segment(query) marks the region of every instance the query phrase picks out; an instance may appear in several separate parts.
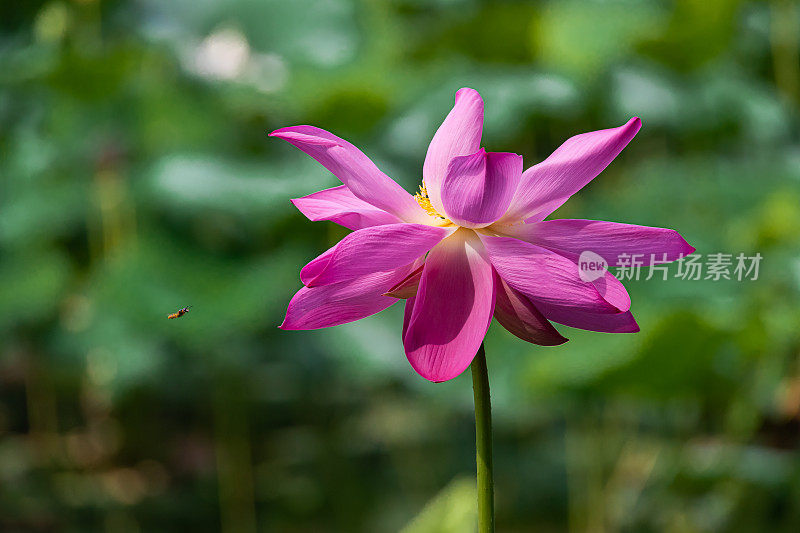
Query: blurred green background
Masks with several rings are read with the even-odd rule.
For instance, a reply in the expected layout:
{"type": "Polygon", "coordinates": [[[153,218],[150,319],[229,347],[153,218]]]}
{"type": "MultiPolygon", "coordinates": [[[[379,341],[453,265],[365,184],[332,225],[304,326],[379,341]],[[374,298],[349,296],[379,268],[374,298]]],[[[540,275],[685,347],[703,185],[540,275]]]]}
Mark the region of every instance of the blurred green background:
{"type": "Polygon", "coordinates": [[[527,166],[540,161],[569,136],[643,118],[642,132],[603,174],[556,213],[556,217],[602,219],[675,228],[702,253],[763,254],[757,281],[627,281],[642,332],[625,336],[558,328],[572,341],[554,349],[528,345],[493,324],[486,342],[494,405],[498,531],[650,532],[797,531],[800,526],[800,127],[800,8],[795,1],[639,0],[500,2],[469,0],[28,0],[0,6],[0,531],[105,531],[470,532],[475,519],[472,394],[469,374],[434,386],[413,373],[400,344],[402,305],[357,323],[315,332],[278,331],[290,295],[300,287],[299,268],[346,233],[339,226],[306,221],[287,200],[339,183],[311,158],[265,133],[283,126],[313,123],[358,145],[409,191],[418,187],[426,145],[462,85],[478,88],[486,101],[485,147],[524,154],[527,166]],[[194,307],[181,321],[164,318],[186,304],[194,307]]]}

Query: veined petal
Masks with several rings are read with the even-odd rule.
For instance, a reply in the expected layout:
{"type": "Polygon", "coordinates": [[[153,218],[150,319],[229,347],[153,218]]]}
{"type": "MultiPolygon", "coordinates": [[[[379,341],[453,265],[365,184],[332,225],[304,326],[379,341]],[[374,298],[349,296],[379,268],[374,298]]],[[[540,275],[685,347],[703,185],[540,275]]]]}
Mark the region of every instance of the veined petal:
{"type": "Polygon", "coordinates": [[[533,301],[536,306],[548,320],[571,327],[592,331],[612,333],[631,333],[639,331],[639,327],[630,311],[615,314],[599,313],[593,313],[570,307],[554,305],[539,301],[533,301]]]}
{"type": "MultiPolygon", "coordinates": [[[[631,305],[631,300],[627,291],[621,282],[607,269],[600,277],[589,281],[603,298],[613,306],[619,310],[624,312],[629,310],[631,305]]],[[[574,269],[580,279],[580,256],[574,253],[561,250],[551,250],[559,255],[571,261],[574,265],[574,269]]],[[[506,234],[512,235],[511,231],[506,234]]]]}
{"type": "Polygon", "coordinates": [[[550,249],[579,255],[585,251],[590,251],[599,255],[611,266],[624,266],[620,258],[630,267],[632,256],[636,255],[637,264],[647,266],[656,263],[670,262],[694,252],[695,248],[688,244],[677,231],[670,229],[602,221],[571,219],[558,219],[535,223],[516,225],[503,228],[504,234],[550,249]]]}
{"type": "Polygon", "coordinates": [[[593,284],[580,279],[576,263],[565,257],[546,249],[514,238],[480,235],[481,239],[486,247],[491,262],[499,275],[507,284],[533,300],[600,313],[617,313],[621,310],[610,303],[601,295],[593,284]]]}
{"type": "Polygon", "coordinates": [[[482,149],[474,154],[454,157],[449,164],[441,189],[441,196],[444,212],[451,221],[463,227],[478,228],[486,226],[500,218],[506,211],[516,191],[522,172],[522,156],[511,153],[486,152],[482,149]]]}
{"type": "Polygon", "coordinates": [[[308,287],[318,286],[341,282],[374,272],[391,270],[411,263],[429,250],[454,230],[450,229],[418,224],[406,224],[402,223],[370,227],[359,230],[345,236],[341,241],[305,266],[300,273],[302,282],[308,287]]]}
{"type": "Polygon", "coordinates": [[[286,330],[305,330],[329,327],[357,320],[374,314],[390,306],[399,300],[382,295],[388,288],[407,275],[410,265],[386,272],[377,272],[352,280],[313,288],[303,287],[295,295],[289,303],[285,318],[280,328],[286,330]]]}
{"type": "Polygon", "coordinates": [[[483,124],[483,102],[477,91],[469,88],[462,88],[456,93],[454,106],[434,135],[428,149],[423,167],[423,178],[432,206],[440,213],[444,212],[441,197],[441,187],[451,160],[457,156],[462,156],[475,153],[480,147],[483,124]]]}
{"type": "Polygon", "coordinates": [[[404,339],[405,350],[412,367],[423,377],[436,383],[457,377],[471,363],[488,329],[495,304],[495,294],[492,270],[481,244],[472,231],[461,229],[433,248],[427,256],[417,295],[404,339]]]}
{"type": "Polygon", "coordinates": [[[522,340],[538,345],[549,346],[564,344],[568,339],[561,335],[527,297],[509,286],[495,272],[496,298],[494,317],[504,328],[522,340]]]}
{"type": "MultiPolygon", "coordinates": [[[[607,270],[602,277],[597,278],[591,282],[604,299],[619,310],[625,312],[629,311],[631,304],[631,298],[623,284],[609,271],[607,270]]],[[[577,268],[578,268],[577,259],[574,259],[577,268]]]]}
{"type": "Polygon", "coordinates": [[[301,198],[293,199],[292,203],[308,218],[313,221],[328,220],[352,230],[356,230],[372,226],[398,223],[402,222],[398,217],[379,209],[355,196],[345,185],[320,191],[301,198]]]}
{"type": "Polygon", "coordinates": [[[526,170],[523,174],[515,197],[502,222],[512,222],[523,220],[540,221],[556,209],[598,175],[622,150],[641,128],[641,121],[637,116],[621,127],[580,134],[569,139],[565,142],[544,161],[526,170]]]}
{"type": "Polygon", "coordinates": [[[304,125],[284,128],[273,131],[269,135],[284,139],[314,158],[341,180],[356,197],[407,222],[420,222],[430,218],[419,206],[412,196],[398,184],[378,169],[370,159],[352,144],[322,129],[304,125]]]}
{"type": "Polygon", "coordinates": [[[400,299],[408,299],[414,297],[417,293],[425,262],[419,259],[414,263],[420,265],[412,269],[410,273],[402,280],[389,289],[384,295],[400,299]]]}

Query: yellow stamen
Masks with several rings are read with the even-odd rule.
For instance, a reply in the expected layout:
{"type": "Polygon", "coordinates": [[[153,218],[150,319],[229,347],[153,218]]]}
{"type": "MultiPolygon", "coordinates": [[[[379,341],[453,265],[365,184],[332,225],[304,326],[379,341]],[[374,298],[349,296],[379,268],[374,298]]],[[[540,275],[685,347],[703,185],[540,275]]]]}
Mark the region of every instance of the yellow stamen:
{"type": "Polygon", "coordinates": [[[452,224],[452,222],[437,212],[431,203],[424,182],[419,186],[419,191],[413,196],[417,202],[427,214],[437,219],[437,224],[443,225],[452,224]]]}

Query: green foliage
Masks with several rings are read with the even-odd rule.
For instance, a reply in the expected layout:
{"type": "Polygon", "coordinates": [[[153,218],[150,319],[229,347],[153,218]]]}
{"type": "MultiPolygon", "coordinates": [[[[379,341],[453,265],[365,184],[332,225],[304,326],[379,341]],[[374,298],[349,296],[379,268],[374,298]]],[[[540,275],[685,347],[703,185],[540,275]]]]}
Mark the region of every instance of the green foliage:
{"type": "Polygon", "coordinates": [[[432,499],[422,512],[404,529],[401,533],[462,533],[474,530],[477,518],[475,478],[462,478],[454,480],[432,499]]]}
{"type": "Polygon", "coordinates": [[[484,143],[488,149],[519,152],[531,166],[576,133],[620,125],[635,114],[644,124],[636,139],[608,169],[556,213],[557,217],[611,220],[678,229],[701,253],[763,254],[758,281],[692,280],[654,278],[626,281],[642,332],[631,336],[591,333],[558,326],[571,342],[551,349],[527,345],[493,324],[486,342],[494,408],[498,531],[796,531],[798,526],[800,386],[800,159],[797,148],[800,66],[796,60],[800,11],[793,2],[653,1],[303,0],[5,2],[0,9],[0,414],[0,529],[80,531],[399,531],[470,531],[474,516],[474,442],[469,375],[434,386],[413,373],[402,352],[400,305],[357,323],[321,331],[285,332],[277,330],[305,263],[346,234],[333,224],[308,222],[287,200],[338,184],[336,178],[308,157],[265,133],[282,126],[313,123],[351,140],[408,190],[418,187],[426,146],[460,86],[476,87],[486,99],[484,143]],[[191,312],[176,321],[165,316],[188,304],[191,312]]]}

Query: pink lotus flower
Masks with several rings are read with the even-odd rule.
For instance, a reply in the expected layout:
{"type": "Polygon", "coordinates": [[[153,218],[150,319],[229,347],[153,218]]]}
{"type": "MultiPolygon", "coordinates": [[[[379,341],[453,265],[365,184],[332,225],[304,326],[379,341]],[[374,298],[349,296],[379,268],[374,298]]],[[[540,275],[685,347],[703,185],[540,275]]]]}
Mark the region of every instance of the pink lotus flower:
{"type": "Polygon", "coordinates": [[[586,133],[570,138],[546,160],[523,171],[522,157],[518,154],[487,152],[480,147],[483,122],[483,100],[475,90],[464,88],[457,92],[454,106],[430,142],[423,168],[423,184],[416,195],[409,194],[352,144],[312,125],[289,127],[272,132],[313,157],[341,180],[343,185],[293,200],[294,205],[312,221],[329,220],[355,231],[301,269],[300,277],[304,285],[291,300],[281,329],[298,330],[322,328],[357,320],[386,309],[400,298],[406,299],[402,339],[410,365],[423,377],[436,383],[454,378],[469,366],[484,338],[492,317],[518,338],[540,345],[557,345],[567,341],[549,321],[587,330],[620,333],[640,330],[629,310],[631,302],[625,287],[609,272],[591,282],[580,279],[577,258],[586,249],[598,254],[616,267],[619,254],[642,254],[645,266],[654,253],[658,261],[672,261],[695,250],[674,230],[591,220],[543,220],[599,174],[621,151],[640,129],[641,121],[634,117],[621,127],[586,133]]]}

